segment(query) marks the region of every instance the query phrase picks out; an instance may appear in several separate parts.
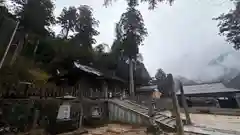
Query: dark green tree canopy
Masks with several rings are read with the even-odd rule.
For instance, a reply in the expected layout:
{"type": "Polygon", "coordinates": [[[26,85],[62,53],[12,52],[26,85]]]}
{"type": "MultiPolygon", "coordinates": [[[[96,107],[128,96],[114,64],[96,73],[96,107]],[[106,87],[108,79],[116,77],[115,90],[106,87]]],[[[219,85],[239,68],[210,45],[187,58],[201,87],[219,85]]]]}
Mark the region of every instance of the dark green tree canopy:
{"type": "MultiPolygon", "coordinates": [[[[125,0],[127,3],[129,7],[134,7],[138,5],[139,5],[140,1],[142,3],[148,3],[149,5],[149,9],[151,9],[151,10],[156,8],[158,3],[165,2],[170,2],[168,3],[172,4],[174,0],[125,0]]],[[[107,6],[111,4],[113,0],[108,0],[104,0],[104,5],[107,6]]],[[[115,1],[117,0],[114,0],[115,1]]]]}
{"type": "MultiPolygon", "coordinates": [[[[86,5],[83,5],[77,8],[73,7],[68,7],[63,9],[62,12],[56,22],[53,13],[54,7],[53,0],[11,0],[14,5],[13,8],[14,13],[13,18],[20,20],[20,25],[21,31],[18,31],[18,34],[21,39],[21,46],[18,46],[19,50],[14,52],[19,52],[16,56],[16,61],[10,69],[7,67],[0,71],[1,82],[16,82],[24,80],[29,81],[33,81],[37,78],[32,77],[32,73],[36,74],[36,71],[44,71],[47,75],[43,78],[48,78],[48,75],[57,78],[61,75],[66,74],[73,69],[73,62],[77,61],[82,64],[96,68],[107,74],[115,75],[128,81],[129,73],[129,67],[126,61],[129,57],[133,57],[137,60],[135,68],[136,70],[134,74],[136,79],[136,84],[139,85],[147,83],[150,77],[143,63],[143,59],[141,55],[138,51],[138,46],[141,45],[144,39],[147,35],[147,31],[145,27],[141,13],[134,7],[138,4],[131,1],[126,12],[122,14],[120,21],[116,24],[116,37],[111,48],[111,50],[107,44],[100,44],[95,47],[96,41],[95,36],[99,35],[97,28],[100,22],[94,17],[92,8],[86,5]],[[62,28],[61,33],[64,37],[55,37],[52,33],[53,33],[50,27],[56,23],[57,22],[62,28]],[[71,32],[75,33],[72,35],[68,34],[71,32]],[[28,68],[23,68],[26,64],[28,68]]],[[[14,39],[14,43],[19,44],[18,39],[14,39]]],[[[9,53],[11,58],[12,53],[9,53]]],[[[3,34],[7,35],[4,31],[3,34]]],[[[40,75],[43,72],[39,72],[40,75]]]]}
{"type": "Polygon", "coordinates": [[[156,80],[161,81],[165,80],[167,76],[165,72],[164,72],[161,68],[157,70],[157,72],[155,76],[156,80]]]}
{"type": "Polygon", "coordinates": [[[20,19],[20,25],[24,27],[25,30],[29,32],[29,31],[39,35],[45,35],[47,34],[49,29],[50,29],[49,26],[55,22],[55,19],[53,14],[54,6],[53,2],[50,0],[12,0],[12,2],[14,5],[14,11],[18,19],[20,19]]]}
{"type": "Polygon", "coordinates": [[[119,23],[118,30],[120,30],[121,36],[122,39],[120,40],[122,43],[123,48],[125,55],[129,56],[130,57],[136,58],[136,56],[138,53],[138,47],[143,41],[145,37],[146,35],[147,37],[147,30],[145,27],[145,25],[141,14],[140,11],[139,11],[133,7],[129,7],[126,12],[122,14],[121,18],[119,23]]]}
{"type": "Polygon", "coordinates": [[[239,50],[240,48],[240,2],[238,1],[236,2],[235,3],[235,9],[229,11],[229,13],[220,15],[219,17],[213,19],[220,21],[218,25],[220,30],[220,34],[226,36],[226,40],[230,43],[232,43],[234,48],[237,50],[239,50]]]}
{"type": "Polygon", "coordinates": [[[62,11],[60,15],[57,19],[57,23],[60,24],[61,28],[62,26],[61,34],[64,36],[65,40],[68,36],[69,34],[69,30],[70,31],[74,32],[75,31],[75,27],[77,22],[77,20],[79,16],[79,15],[76,8],[74,7],[69,7],[67,10],[66,6],[62,11]]]}
{"type": "Polygon", "coordinates": [[[3,5],[5,4],[5,0],[0,0],[0,4],[4,4],[3,5]]]}
{"type": "Polygon", "coordinates": [[[89,49],[90,50],[92,50],[92,44],[94,44],[96,43],[96,39],[95,41],[94,36],[100,35],[99,34],[99,32],[94,28],[98,27],[99,23],[99,21],[94,18],[92,12],[93,12],[92,8],[86,5],[83,5],[78,8],[79,12],[79,18],[77,20],[76,27],[75,29],[77,33],[74,38],[76,40],[77,40],[80,45],[89,49]]]}

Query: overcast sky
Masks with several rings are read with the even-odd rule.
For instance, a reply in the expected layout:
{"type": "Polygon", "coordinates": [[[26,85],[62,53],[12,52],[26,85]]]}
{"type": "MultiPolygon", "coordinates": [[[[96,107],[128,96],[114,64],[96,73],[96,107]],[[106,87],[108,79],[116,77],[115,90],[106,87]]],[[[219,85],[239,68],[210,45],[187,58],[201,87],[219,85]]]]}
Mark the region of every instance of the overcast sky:
{"type": "MultiPolygon", "coordinates": [[[[144,62],[150,74],[153,76],[158,68],[162,68],[165,72],[174,74],[175,75],[181,75],[190,78],[196,78],[201,74],[200,70],[203,70],[208,62],[222,53],[228,52],[232,50],[231,46],[224,41],[224,37],[218,35],[217,21],[212,20],[213,17],[216,17],[222,13],[227,12],[234,6],[229,0],[175,0],[174,4],[171,7],[167,4],[162,4],[158,5],[158,8],[153,11],[148,11],[148,4],[141,4],[138,8],[142,14],[149,34],[140,50],[144,57],[144,62]]],[[[100,21],[100,25],[98,29],[100,31],[100,35],[96,37],[98,43],[106,43],[110,45],[112,44],[114,37],[114,31],[115,23],[119,20],[122,13],[125,12],[126,6],[125,0],[119,0],[107,8],[103,7],[103,0],[56,0],[56,9],[55,14],[59,15],[63,7],[73,6],[77,6],[85,4],[91,6],[94,10],[94,17],[100,21]]],[[[59,27],[54,27],[55,31],[59,31],[59,27]]]]}

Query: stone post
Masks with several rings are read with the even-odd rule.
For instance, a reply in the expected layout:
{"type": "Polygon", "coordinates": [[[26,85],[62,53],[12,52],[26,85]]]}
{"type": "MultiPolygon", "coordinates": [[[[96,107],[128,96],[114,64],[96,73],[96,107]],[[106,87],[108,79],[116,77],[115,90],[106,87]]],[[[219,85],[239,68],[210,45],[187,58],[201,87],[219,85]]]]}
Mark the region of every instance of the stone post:
{"type": "Polygon", "coordinates": [[[148,130],[152,130],[149,132],[153,132],[154,135],[158,135],[162,134],[163,131],[161,129],[156,122],[155,116],[156,114],[156,100],[160,98],[161,95],[159,91],[157,90],[153,90],[151,96],[151,104],[150,102],[148,109],[149,107],[149,111],[148,113],[149,117],[150,127],[148,127],[148,130]]]}

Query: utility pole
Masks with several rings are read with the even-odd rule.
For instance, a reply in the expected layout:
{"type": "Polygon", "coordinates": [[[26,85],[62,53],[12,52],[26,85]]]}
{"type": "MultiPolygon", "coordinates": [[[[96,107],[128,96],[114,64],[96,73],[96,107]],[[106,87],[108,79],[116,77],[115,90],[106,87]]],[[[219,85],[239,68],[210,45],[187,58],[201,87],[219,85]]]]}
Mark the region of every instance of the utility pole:
{"type": "Polygon", "coordinates": [[[8,52],[10,48],[12,42],[15,36],[17,30],[20,23],[21,22],[17,22],[16,26],[14,30],[10,40],[5,51],[0,63],[0,70],[2,67],[8,52]]]}

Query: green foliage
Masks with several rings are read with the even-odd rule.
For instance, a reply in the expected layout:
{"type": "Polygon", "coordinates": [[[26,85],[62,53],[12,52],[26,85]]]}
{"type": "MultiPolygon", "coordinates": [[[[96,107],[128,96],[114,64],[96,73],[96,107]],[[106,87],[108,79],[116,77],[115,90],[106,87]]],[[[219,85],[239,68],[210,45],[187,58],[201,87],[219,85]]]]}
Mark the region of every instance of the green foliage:
{"type": "Polygon", "coordinates": [[[96,53],[100,55],[104,54],[104,53],[109,51],[109,46],[107,44],[103,43],[98,45],[94,48],[94,49],[96,53]]]}
{"type": "Polygon", "coordinates": [[[166,79],[167,76],[165,72],[160,68],[161,69],[158,69],[156,74],[155,77],[158,81],[162,81],[166,79]]]}
{"type": "Polygon", "coordinates": [[[123,59],[127,57],[138,58],[136,77],[140,78],[143,70],[146,74],[146,69],[142,63],[143,59],[138,50],[138,46],[141,45],[144,39],[147,35],[147,31],[144,24],[141,14],[135,7],[138,4],[131,3],[124,14],[123,13],[119,22],[116,26],[116,38],[111,48],[111,50],[107,44],[100,44],[95,47],[92,46],[96,43],[95,36],[99,35],[97,29],[99,22],[93,15],[93,9],[87,5],[83,5],[77,8],[73,7],[64,8],[61,13],[56,22],[62,27],[62,32],[61,30],[62,37],[55,37],[53,33],[50,29],[50,25],[55,24],[55,20],[53,14],[54,5],[52,0],[11,0],[14,5],[14,14],[20,21],[20,28],[19,35],[25,35],[23,36],[18,36],[21,38],[25,37],[23,46],[15,63],[11,66],[4,67],[0,72],[0,79],[1,83],[16,84],[20,81],[29,81],[35,83],[45,84],[50,76],[55,77],[59,75],[57,72],[58,70],[62,74],[69,73],[67,72],[73,68],[73,61],[77,60],[82,64],[89,65],[98,69],[106,73],[114,71],[118,75],[122,75],[127,81],[128,77],[128,66],[123,59]],[[72,31],[74,35],[69,36],[72,31]]]}
{"type": "Polygon", "coordinates": [[[239,28],[240,22],[240,3],[238,0],[235,4],[235,9],[228,11],[230,12],[226,14],[222,14],[218,17],[213,19],[220,21],[218,25],[220,30],[220,34],[224,35],[226,36],[226,40],[230,43],[233,43],[235,49],[238,50],[240,49],[240,35],[239,37],[240,31],[240,26],[239,28]]]}
{"type": "Polygon", "coordinates": [[[1,84],[10,85],[15,84],[15,85],[19,83],[19,81],[29,81],[33,80],[33,77],[28,71],[30,67],[30,63],[26,60],[23,58],[19,58],[14,65],[10,66],[6,66],[2,67],[2,69],[0,71],[0,76],[1,76],[0,80],[1,84]]]}
{"type": "Polygon", "coordinates": [[[86,5],[83,5],[78,8],[80,17],[77,19],[76,28],[77,29],[75,29],[77,33],[73,39],[75,42],[76,43],[84,48],[86,48],[87,51],[91,52],[92,50],[92,45],[96,43],[96,39],[95,41],[94,36],[100,35],[99,34],[99,32],[94,28],[98,27],[99,23],[99,21],[94,18],[92,12],[93,12],[92,8],[86,5]]]}
{"type": "Polygon", "coordinates": [[[145,27],[143,19],[141,14],[140,11],[139,11],[133,7],[129,7],[126,12],[122,14],[119,24],[119,26],[121,30],[121,39],[123,47],[122,49],[124,50],[125,55],[130,56],[128,57],[136,58],[136,56],[139,52],[138,51],[138,47],[143,41],[145,37],[146,35],[147,37],[147,30],[145,27]]]}
{"type": "Polygon", "coordinates": [[[112,70],[116,69],[117,60],[115,59],[114,54],[113,52],[110,52],[110,49],[108,45],[103,43],[98,45],[94,48],[94,65],[92,65],[99,69],[104,70],[102,71],[112,70]]]}
{"type": "Polygon", "coordinates": [[[40,62],[44,64],[47,64],[53,60],[55,56],[55,52],[52,46],[46,41],[40,41],[40,44],[39,42],[38,48],[36,52],[35,59],[36,62],[40,62]]]}
{"type": "MultiPolygon", "coordinates": [[[[164,1],[169,2],[170,6],[172,4],[174,0],[125,0],[127,3],[129,7],[134,7],[138,5],[139,5],[140,1],[142,3],[148,3],[149,5],[149,9],[151,10],[156,8],[158,3],[164,2],[166,2],[164,1]]],[[[104,0],[104,5],[107,6],[113,3],[111,2],[114,0],[104,0]]]]}
{"type": "Polygon", "coordinates": [[[75,27],[77,22],[77,20],[79,16],[79,15],[76,8],[74,7],[69,7],[67,10],[66,6],[62,11],[62,12],[58,18],[57,23],[61,25],[62,29],[61,32],[66,40],[69,34],[69,30],[70,31],[74,32],[75,31],[75,27]]]}
{"type": "Polygon", "coordinates": [[[50,29],[49,26],[55,22],[54,15],[53,16],[54,5],[52,1],[50,0],[12,0],[12,1],[14,5],[14,9],[15,15],[21,20],[20,25],[24,27],[25,31],[37,34],[37,35],[44,36],[48,34],[49,34],[48,29],[50,29]]]}
{"type": "Polygon", "coordinates": [[[0,0],[0,4],[5,4],[5,0],[0,0]]]}
{"type": "Polygon", "coordinates": [[[0,15],[0,58],[1,58],[4,52],[6,47],[8,44],[10,40],[15,27],[16,27],[16,21],[10,17],[10,15],[5,7],[1,7],[2,12],[0,13],[4,13],[0,15]]]}

